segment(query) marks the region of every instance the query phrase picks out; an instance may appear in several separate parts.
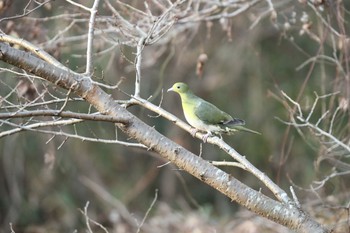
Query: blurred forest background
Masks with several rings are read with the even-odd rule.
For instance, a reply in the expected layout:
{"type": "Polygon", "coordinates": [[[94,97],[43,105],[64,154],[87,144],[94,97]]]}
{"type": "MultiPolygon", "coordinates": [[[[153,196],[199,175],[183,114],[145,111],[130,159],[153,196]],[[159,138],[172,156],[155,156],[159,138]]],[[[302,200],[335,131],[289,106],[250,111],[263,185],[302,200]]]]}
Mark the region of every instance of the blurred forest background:
{"type": "MultiPolygon", "coordinates": [[[[326,131],[332,126],[334,137],[345,144],[349,145],[349,47],[349,1],[288,1],[275,2],[275,11],[258,20],[258,16],[266,9],[266,2],[261,1],[236,17],[209,21],[200,21],[168,40],[145,47],[142,63],[141,97],[147,98],[184,120],[179,97],[175,94],[165,92],[174,82],[187,82],[195,93],[234,116],[245,120],[248,128],[261,132],[262,136],[241,133],[223,138],[286,191],[293,184],[299,200],[313,215],[332,222],[342,219],[349,207],[349,151],[333,145],[329,138],[307,127],[296,127],[285,124],[281,120],[291,122],[294,105],[282,95],[281,91],[299,103],[305,116],[313,110],[310,121],[315,124],[324,113],[329,112],[317,126],[326,131]],[[315,93],[319,96],[335,93],[319,100],[314,109],[315,93]]],[[[141,222],[156,195],[157,199],[140,232],[241,232],[239,225],[256,218],[224,196],[173,166],[149,151],[115,144],[92,142],[35,132],[22,132],[0,138],[0,232],[10,232],[10,221],[17,232],[83,232],[86,228],[85,217],[80,211],[89,203],[87,211],[90,218],[100,223],[112,232],[135,232],[132,222],[136,219],[141,222]]],[[[88,15],[66,1],[50,1],[22,17],[15,17],[38,5],[33,1],[2,1],[0,29],[7,34],[25,39],[49,52],[64,64],[79,72],[84,70],[86,46],[80,40],[86,32],[88,15]]],[[[123,44],[106,48],[107,40],[118,43],[119,39],[104,31],[103,19],[113,15],[104,2],[99,6],[97,29],[101,28],[100,39],[95,41],[95,80],[113,85],[122,80],[119,90],[108,90],[114,98],[120,100],[129,98],[125,93],[133,94],[135,75],[134,61],[135,49],[123,44]]],[[[212,145],[203,143],[165,119],[137,106],[132,106],[127,109],[179,144],[208,160],[229,160],[225,154],[212,145]]],[[[40,95],[36,90],[48,90],[42,98],[54,99],[52,92],[59,96],[60,90],[47,83],[36,80],[35,84],[26,82],[21,76],[7,71],[8,65],[1,63],[0,95],[15,103],[23,103],[40,95]]],[[[74,126],[80,135],[113,140],[115,130],[114,124],[101,122],[84,122],[74,126]]],[[[240,180],[258,190],[263,186],[255,177],[237,168],[222,167],[240,180]]],[[[264,222],[265,232],[289,232],[284,228],[264,222]]],[[[90,107],[83,101],[66,107],[84,112],[90,107]]],[[[145,10],[144,1],[125,1],[139,10],[145,10]]],[[[146,1],[156,15],[158,1],[146,1]]],[[[1,112],[5,112],[9,102],[1,101],[1,112]]],[[[0,132],[9,130],[11,126],[1,123],[0,132]]],[[[86,6],[91,6],[94,1],[77,1],[86,6]]],[[[93,226],[94,232],[103,232],[100,227],[93,226]]],[[[256,222],[243,227],[254,229],[256,222]]],[[[168,33],[178,30],[176,23],[168,33]]],[[[112,5],[121,5],[116,1],[110,1],[112,5]]],[[[125,140],[121,132],[118,137],[125,140]]],[[[17,118],[18,123],[26,120],[17,118]]]]}

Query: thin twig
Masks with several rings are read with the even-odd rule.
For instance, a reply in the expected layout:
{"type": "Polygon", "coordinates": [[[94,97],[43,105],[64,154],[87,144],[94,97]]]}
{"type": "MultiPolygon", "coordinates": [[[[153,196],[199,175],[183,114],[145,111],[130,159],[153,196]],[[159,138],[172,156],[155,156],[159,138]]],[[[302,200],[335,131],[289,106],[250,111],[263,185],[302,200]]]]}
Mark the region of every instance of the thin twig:
{"type": "Polygon", "coordinates": [[[137,51],[135,59],[136,79],[135,77],[135,89],[134,96],[136,97],[140,97],[141,81],[141,73],[142,55],[142,51],[144,47],[145,39],[146,38],[142,37],[141,38],[138,43],[137,47],[137,51]]]}
{"type": "Polygon", "coordinates": [[[75,2],[72,0],[65,0],[70,3],[71,3],[71,4],[76,6],[86,11],[90,12],[90,8],[87,7],[79,3],[75,2]]]}
{"type": "Polygon", "coordinates": [[[10,233],[15,233],[15,231],[13,229],[13,225],[10,221],[9,225],[10,227],[10,233]]]}
{"type": "Polygon", "coordinates": [[[238,162],[221,161],[220,161],[211,161],[210,163],[216,166],[227,166],[238,167],[244,170],[248,170],[245,167],[245,166],[238,162]]]}
{"type": "Polygon", "coordinates": [[[87,201],[85,206],[84,209],[83,213],[80,209],[80,211],[84,214],[85,218],[85,222],[89,233],[93,233],[92,228],[91,230],[89,218],[87,212],[88,207],[89,205],[89,201],[87,201]]]}
{"type": "Polygon", "coordinates": [[[69,120],[52,121],[35,123],[28,125],[19,125],[8,121],[0,120],[0,123],[6,124],[10,126],[14,127],[14,129],[0,132],[0,138],[14,134],[23,131],[30,131],[59,136],[63,136],[65,137],[79,139],[83,141],[97,142],[109,144],[118,144],[130,147],[135,147],[139,148],[148,149],[145,145],[139,143],[135,143],[120,141],[116,139],[112,140],[97,138],[86,137],[81,135],[78,135],[76,131],[75,134],[72,134],[61,131],[43,130],[39,130],[38,128],[51,126],[72,125],[79,123],[84,121],[80,119],[71,119],[69,120]]]}
{"type": "Polygon", "coordinates": [[[66,118],[72,118],[84,120],[99,121],[103,121],[107,122],[118,123],[126,124],[129,122],[126,120],[121,118],[108,115],[102,115],[99,113],[90,114],[82,113],[77,113],[68,111],[54,110],[31,110],[33,111],[14,112],[0,113],[0,119],[19,118],[31,117],[36,116],[54,116],[66,118]]]}
{"type": "Polygon", "coordinates": [[[88,11],[90,11],[90,15],[88,31],[87,51],[86,52],[86,69],[85,74],[89,77],[91,77],[93,70],[93,46],[94,36],[95,24],[95,20],[99,3],[100,0],[95,0],[93,5],[91,9],[88,11]]]}
{"type": "Polygon", "coordinates": [[[142,230],[141,229],[145,222],[149,214],[156,202],[158,198],[158,189],[155,190],[155,195],[153,200],[147,211],[140,224],[136,232],[137,233],[138,233],[142,230]]]}
{"type": "Polygon", "coordinates": [[[300,208],[301,208],[300,202],[299,201],[292,186],[290,186],[290,190],[292,194],[293,199],[296,204],[297,207],[300,208]]]}
{"type": "Polygon", "coordinates": [[[89,205],[89,201],[88,200],[84,208],[84,211],[83,211],[79,209],[81,213],[85,216],[85,222],[88,229],[88,231],[89,233],[93,233],[92,228],[91,230],[90,222],[94,223],[96,225],[102,229],[105,233],[109,233],[107,229],[101,224],[96,221],[91,219],[88,215],[87,210],[89,205]]]}
{"type": "Polygon", "coordinates": [[[289,97],[285,92],[281,91],[282,95],[292,103],[295,105],[298,110],[298,116],[302,118],[303,118],[303,116],[301,108],[299,104],[300,103],[298,103],[289,97]]]}
{"type": "Polygon", "coordinates": [[[294,126],[295,128],[306,127],[310,128],[316,132],[321,136],[323,136],[327,138],[350,153],[350,146],[344,143],[333,135],[330,133],[333,131],[328,131],[328,132],[320,128],[319,125],[324,118],[325,118],[329,111],[327,111],[321,115],[315,124],[314,124],[309,121],[317,103],[319,99],[328,97],[333,96],[339,93],[340,92],[336,92],[327,94],[320,96],[316,95],[316,98],[310,111],[306,119],[303,117],[301,108],[299,103],[290,98],[287,94],[282,91],[282,95],[292,103],[297,108],[299,113],[297,117],[296,117],[301,123],[293,122],[289,122],[281,120],[285,124],[294,126]]]}
{"type": "Polygon", "coordinates": [[[21,18],[30,14],[36,10],[43,6],[53,0],[47,0],[41,3],[37,1],[34,2],[38,4],[38,6],[34,7],[34,8],[27,11],[28,10],[26,10],[29,5],[32,1],[29,1],[27,5],[24,9],[22,14],[14,16],[6,17],[0,19],[0,22],[7,20],[11,20],[21,18]]]}
{"type": "Polygon", "coordinates": [[[62,106],[59,111],[60,112],[62,112],[67,105],[70,95],[70,94],[72,90],[73,89],[69,89],[66,96],[65,100],[62,106]]]}
{"type": "Polygon", "coordinates": [[[118,212],[126,222],[135,228],[137,227],[135,218],[132,216],[124,204],[114,196],[109,193],[105,188],[100,185],[102,184],[97,183],[86,177],[80,177],[81,182],[88,188],[92,191],[101,199],[109,205],[116,209],[118,212]]]}
{"type": "Polygon", "coordinates": [[[170,164],[172,163],[169,161],[165,163],[157,166],[157,168],[161,168],[170,164]]]}

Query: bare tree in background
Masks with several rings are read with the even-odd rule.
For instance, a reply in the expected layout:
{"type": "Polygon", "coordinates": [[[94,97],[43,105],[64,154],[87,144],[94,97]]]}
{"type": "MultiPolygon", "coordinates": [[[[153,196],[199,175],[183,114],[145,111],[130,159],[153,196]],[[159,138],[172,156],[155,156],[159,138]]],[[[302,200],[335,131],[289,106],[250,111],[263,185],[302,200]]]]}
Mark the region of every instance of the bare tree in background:
{"type": "MultiPolygon", "coordinates": [[[[218,137],[209,138],[208,142],[232,157],[233,161],[219,161],[210,163],[157,132],[157,126],[151,127],[128,111],[128,107],[137,105],[164,118],[191,133],[191,127],[164,109],[161,104],[155,104],[150,101],[154,96],[143,96],[144,85],[148,82],[142,71],[145,67],[152,67],[161,57],[166,55],[169,44],[189,40],[203,23],[209,32],[213,22],[218,21],[228,38],[232,37],[231,24],[235,17],[246,14],[251,18],[251,29],[265,18],[270,19],[275,28],[284,31],[287,38],[293,40],[288,34],[292,27],[299,28],[301,34],[305,33],[320,45],[319,53],[307,60],[303,66],[321,61],[326,61],[333,64],[338,72],[336,79],[339,88],[328,94],[326,88],[322,94],[318,95],[308,114],[303,113],[299,102],[303,93],[295,100],[283,92],[280,99],[290,112],[290,120],[280,120],[287,124],[296,127],[302,136],[301,127],[309,128],[322,145],[323,151],[318,160],[320,162],[324,159],[331,161],[334,169],[323,180],[313,184],[310,189],[314,193],[329,179],[335,176],[348,176],[348,163],[344,161],[349,155],[348,130],[349,121],[342,121],[345,130],[335,130],[336,120],[341,113],[347,116],[349,103],[349,39],[344,28],[346,12],[341,2],[328,6],[328,2],[316,1],[274,3],[269,0],[217,1],[184,0],[172,1],[168,0],[136,1],[134,5],[124,1],[96,0],[92,2],[65,0],[67,1],[29,1],[21,15],[9,15],[0,19],[2,30],[0,37],[0,59],[7,65],[1,65],[2,82],[0,105],[1,139],[25,130],[48,135],[47,142],[62,136],[61,146],[69,139],[73,138],[87,141],[118,144],[155,152],[180,168],[221,192],[232,200],[258,214],[297,232],[331,232],[330,228],[320,224],[303,209],[292,187],[286,192],[233,148],[218,137]],[[123,89],[123,76],[114,74],[114,79],[108,80],[104,77],[104,72],[113,71],[113,64],[109,63],[100,74],[97,70],[96,59],[104,54],[112,58],[117,54],[130,64],[129,68],[135,71],[135,82],[132,91],[123,89]],[[273,193],[274,199],[249,187],[222,170],[218,169],[215,165],[233,166],[251,173],[273,193]],[[86,121],[99,121],[115,123],[116,127],[114,138],[105,138],[99,135],[81,133],[79,124],[86,121]],[[293,15],[295,5],[299,4],[311,11],[318,22],[326,28],[324,34],[312,31],[312,19],[305,13],[300,25],[293,15]],[[332,98],[331,104],[324,106],[323,111],[317,121],[312,120],[317,101],[332,98]],[[55,25],[54,35],[48,35],[34,28],[47,24],[55,25]],[[33,25],[26,35],[21,35],[16,22],[21,22],[25,25],[33,25]],[[334,51],[333,56],[324,55],[325,43],[330,43],[334,51]],[[324,13],[325,7],[335,12],[337,19],[329,19],[324,13]],[[43,7],[53,15],[43,17],[35,14],[43,7]],[[69,49],[71,57],[60,57],[64,50],[69,49]],[[113,93],[123,94],[123,99],[113,98],[113,93]],[[334,20],[338,23],[336,29],[333,25],[334,20]],[[321,123],[328,117],[328,124],[321,123]]],[[[201,74],[201,68],[206,58],[198,59],[197,74],[201,74]]],[[[159,82],[159,90],[153,94],[160,95],[164,77],[159,82]]],[[[3,0],[4,10],[9,3],[3,0]]],[[[197,137],[202,138],[200,132],[197,137]]]]}

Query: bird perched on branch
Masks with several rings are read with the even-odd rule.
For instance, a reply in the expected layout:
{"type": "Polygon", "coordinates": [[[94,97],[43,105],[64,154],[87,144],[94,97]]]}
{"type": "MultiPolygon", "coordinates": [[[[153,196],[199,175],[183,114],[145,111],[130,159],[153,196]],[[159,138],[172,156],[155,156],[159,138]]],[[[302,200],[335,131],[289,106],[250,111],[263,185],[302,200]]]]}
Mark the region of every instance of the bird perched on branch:
{"type": "Polygon", "coordinates": [[[214,134],[221,135],[222,133],[231,134],[237,131],[243,131],[252,133],[257,134],[261,133],[242,127],[245,125],[245,121],[237,118],[234,118],[225,112],[221,110],[214,105],[195,95],[189,88],[187,84],[180,82],[173,84],[173,86],[167,90],[169,91],[173,91],[179,94],[181,98],[182,105],[185,117],[187,121],[191,126],[195,128],[192,133],[193,137],[199,131],[207,132],[202,138],[205,143],[208,137],[214,134]]]}

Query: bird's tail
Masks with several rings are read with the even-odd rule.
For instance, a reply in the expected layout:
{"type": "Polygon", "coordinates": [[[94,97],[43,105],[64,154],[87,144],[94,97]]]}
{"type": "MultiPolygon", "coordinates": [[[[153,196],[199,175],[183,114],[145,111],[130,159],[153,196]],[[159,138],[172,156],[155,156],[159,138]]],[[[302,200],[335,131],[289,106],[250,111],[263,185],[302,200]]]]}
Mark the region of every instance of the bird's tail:
{"type": "Polygon", "coordinates": [[[261,133],[256,131],[252,130],[240,125],[237,125],[233,127],[226,127],[226,130],[228,134],[233,134],[238,131],[248,132],[251,133],[259,135],[261,135],[261,133]]]}
{"type": "Polygon", "coordinates": [[[246,128],[242,126],[235,126],[235,128],[241,131],[243,131],[259,135],[261,135],[261,133],[250,129],[246,128]]]}
{"type": "Polygon", "coordinates": [[[245,121],[238,118],[233,118],[233,119],[223,123],[225,125],[233,126],[240,125],[245,125],[245,121]]]}

